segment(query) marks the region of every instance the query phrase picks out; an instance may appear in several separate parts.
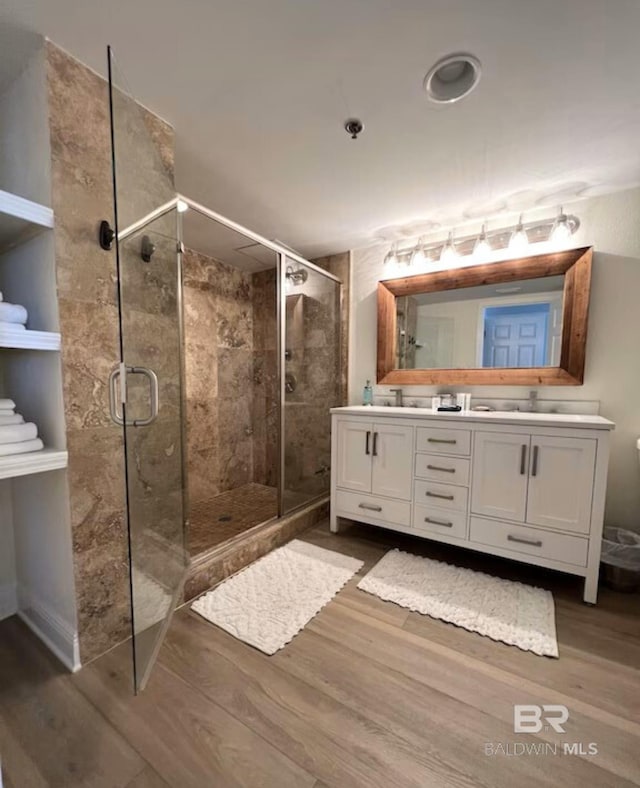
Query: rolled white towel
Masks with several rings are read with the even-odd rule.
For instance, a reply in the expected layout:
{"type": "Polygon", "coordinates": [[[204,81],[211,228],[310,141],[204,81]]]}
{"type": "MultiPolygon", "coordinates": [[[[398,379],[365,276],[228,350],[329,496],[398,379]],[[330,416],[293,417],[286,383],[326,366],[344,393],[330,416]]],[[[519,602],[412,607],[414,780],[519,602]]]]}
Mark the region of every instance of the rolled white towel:
{"type": "Polygon", "coordinates": [[[0,412],[0,426],[19,424],[24,423],[24,419],[22,415],[13,413],[7,413],[6,415],[2,412],[0,412]]]}
{"type": "Polygon", "coordinates": [[[0,456],[6,456],[38,451],[43,449],[44,445],[40,438],[14,443],[0,445],[0,456]]]}
{"type": "Polygon", "coordinates": [[[26,331],[26,326],[22,324],[18,323],[11,323],[4,321],[0,321],[0,331],[4,330],[17,331],[26,331]]]}
{"type": "Polygon", "coordinates": [[[0,411],[10,410],[12,413],[15,408],[15,403],[12,399],[4,398],[5,399],[0,398],[0,411]]]}
{"type": "Polygon", "coordinates": [[[0,426],[0,445],[28,441],[38,438],[37,424],[31,423],[26,424],[19,424],[0,426]]]}
{"type": "Polygon", "coordinates": [[[5,322],[19,324],[27,324],[28,312],[23,306],[2,302],[0,305],[0,321],[5,322]]]}

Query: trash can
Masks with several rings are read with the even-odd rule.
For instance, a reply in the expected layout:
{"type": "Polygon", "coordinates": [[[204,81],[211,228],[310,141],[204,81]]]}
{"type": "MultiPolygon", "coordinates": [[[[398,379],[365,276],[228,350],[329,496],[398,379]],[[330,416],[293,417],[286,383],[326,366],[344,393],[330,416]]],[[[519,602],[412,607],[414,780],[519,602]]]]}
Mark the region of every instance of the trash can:
{"type": "Polygon", "coordinates": [[[601,560],[604,582],[616,591],[631,592],[640,589],[640,534],[625,529],[613,527],[606,527],[603,533],[601,560]]]}

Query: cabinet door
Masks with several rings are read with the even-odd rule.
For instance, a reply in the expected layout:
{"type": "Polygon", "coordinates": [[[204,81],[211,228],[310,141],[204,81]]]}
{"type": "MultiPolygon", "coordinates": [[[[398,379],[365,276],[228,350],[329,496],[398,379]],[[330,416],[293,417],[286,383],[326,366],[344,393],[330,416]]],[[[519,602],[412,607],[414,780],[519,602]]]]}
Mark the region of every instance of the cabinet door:
{"type": "Polygon", "coordinates": [[[374,437],[372,449],[373,457],[372,492],[378,495],[409,500],[411,499],[413,468],[413,428],[391,422],[386,424],[378,423],[374,424],[374,437]]]}
{"type": "Polygon", "coordinates": [[[363,492],[371,492],[373,424],[366,422],[340,420],[337,425],[337,468],[336,483],[338,487],[363,492]]]}
{"type": "Polygon", "coordinates": [[[530,436],[521,434],[476,432],[474,442],[472,473],[472,512],[496,518],[524,522],[526,512],[529,448],[530,436]]]}
{"type": "Polygon", "coordinates": [[[596,447],[596,441],[592,439],[541,436],[531,435],[531,461],[526,520],[532,524],[585,534],[589,532],[590,526],[596,447]]]}

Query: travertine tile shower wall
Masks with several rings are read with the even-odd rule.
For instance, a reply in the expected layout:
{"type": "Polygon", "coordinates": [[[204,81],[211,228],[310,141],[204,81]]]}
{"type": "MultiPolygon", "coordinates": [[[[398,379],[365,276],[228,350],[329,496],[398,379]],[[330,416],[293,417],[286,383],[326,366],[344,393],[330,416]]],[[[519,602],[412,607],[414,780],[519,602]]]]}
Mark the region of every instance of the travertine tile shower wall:
{"type": "Polygon", "coordinates": [[[278,443],[272,401],[276,393],[277,370],[275,344],[275,271],[252,275],[188,249],[183,257],[184,273],[185,354],[187,409],[189,492],[191,502],[199,502],[253,481],[274,486],[276,481],[271,455],[278,443]]]}
{"type": "MultiPolygon", "coordinates": [[[[69,469],[69,484],[81,657],[84,663],[130,635],[129,590],[121,429],[110,422],[106,387],[110,370],[119,357],[115,255],[101,250],[96,243],[98,223],[105,218],[113,221],[113,210],[107,86],[104,80],[55,46],[47,42],[47,77],[52,157],[52,204],[55,216],[55,240],[69,469]]],[[[138,218],[173,195],[173,133],[170,127],[146,111],[143,119],[156,144],[152,146],[138,134],[120,135],[121,161],[128,160],[130,181],[140,184],[127,209],[138,218]]]]}

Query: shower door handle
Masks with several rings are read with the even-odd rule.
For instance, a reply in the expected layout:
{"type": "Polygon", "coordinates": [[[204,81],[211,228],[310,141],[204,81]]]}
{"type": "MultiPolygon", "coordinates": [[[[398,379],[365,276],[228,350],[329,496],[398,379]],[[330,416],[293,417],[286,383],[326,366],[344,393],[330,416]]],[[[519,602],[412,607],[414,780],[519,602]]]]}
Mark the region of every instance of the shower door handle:
{"type": "Polygon", "coordinates": [[[157,375],[154,371],[146,367],[127,366],[119,363],[111,372],[109,378],[109,403],[111,420],[119,426],[128,426],[139,427],[151,425],[157,418],[159,411],[159,384],[157,375]],[[126,405],[127,399],[127,374],[140,374],[148,378],[150,393],[150,408],[149,415],[143,419],[125,420],[117,404],[126,405]]]}
{"type": "Polygon", "coordinates": [[[153,370],[147,367],[127,367],[127,372],[131,374],[139,374],[144,376],[149,380],[150,396],[150,412],[148,417],[144,419],[137,419],[132,421],[130,425],[137,427],[148,426],[157,419],[159,411],[159,384],[157,375],[153,370]]]}
{"type": "Polygon", "coordinates": [[[110,416],[113,422],[120,426],[124,426],[124,419],[118,407],[118,400],[122,405],[126,400],[126,369],[123,363],[114,367],[111,372],[109,378],[109,402],[110,416]],[[118,396],[118,382],[120,382],[120,396],[118,396]]]}

